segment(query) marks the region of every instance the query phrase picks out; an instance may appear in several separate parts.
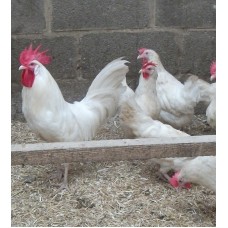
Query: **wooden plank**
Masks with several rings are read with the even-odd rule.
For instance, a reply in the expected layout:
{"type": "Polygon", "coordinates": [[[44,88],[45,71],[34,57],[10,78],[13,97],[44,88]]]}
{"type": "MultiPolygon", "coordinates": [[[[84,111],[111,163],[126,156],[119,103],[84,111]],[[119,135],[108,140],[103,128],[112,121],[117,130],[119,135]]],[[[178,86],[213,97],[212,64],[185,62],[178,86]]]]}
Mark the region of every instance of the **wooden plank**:
{"type": "Polygon", "coordinates": [[[180,157],[187,156],[187,157],[203,155],[215,155],[216,149],[216,135],[205,135],[203,136],[195,136],[172,138],[154,138],[132,139],[110,140],[91,141],[75,142],[53,143],[23,144],[15,144],[11,146],[11,161],[12,165],[26,164],[35,165],[41,165],[53,163],[68,163],[82,161],[109,161],[132,160],[141,160],[153,158],[172,157],[180,157]]]}

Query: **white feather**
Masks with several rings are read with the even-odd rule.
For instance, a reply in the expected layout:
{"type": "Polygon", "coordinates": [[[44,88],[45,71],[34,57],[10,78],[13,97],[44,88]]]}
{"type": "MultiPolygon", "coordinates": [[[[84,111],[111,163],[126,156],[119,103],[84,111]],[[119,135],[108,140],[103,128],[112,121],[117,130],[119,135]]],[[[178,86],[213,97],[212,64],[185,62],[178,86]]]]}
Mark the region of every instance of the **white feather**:
{"type": "Polygon", "coordinates": [[[194,159],[191,157],[177,157],[175,158],[154,158],[151,160],[160,165],[160,167],[159,171],[164,174],[168,173],[170,170],[174,170],[175,172],[180,171],[187,161],[194,159]]]}
{"type": "Polygon", "coordinates": [[[199,156],[187,162],[186,163],[181,170],[178,176],[178,179],[185,183],[190,182],[205,186],[214,191],[216,191],[216,157],[214,156],[199,156]]]}
{"type": "Polygon", "coordinates": [[[216,83],[212,83],[214,84],[211,84],[210,89],[210,102],[208,106],[206,111],[207,121],[210,126],[215,129],[216,127],[216,83]]]}
{"type": "Polygon", "coordinates": [[[154,70],[150,75],[149,73],[149,77],[145,79],[142,73],[140,74],[139,81],[138,85],[135,91],[135,100],[138,105],[145,114],[156,120],[157,119],[158,119],[161,109],[160,103],[158,97],[157,98],[156,81],[158,76],[156,68],[154,68],[154,70]]]}
{"type": "Polygon", "coordinates": [[[185,133],[175,129],[171,126],[163,123],[157,120],[154,120],[149,116],[144,113],[138,105],[133,97],[123,104],[121,109],[120,116],[120,118],[121,124],[127,133],[139,138],[161,137],[176,137],[189,136],[189,135],[185,133]]]}
{"type": "Polygon", "coordinates": [[[197,103],[196,99],[193,93],[185,88],[185,86],[166,70],[162,64],[158,54],[155,51],[147,49],[146,52],[148,53],[146,57],[147,57],[149,61],[152,61],[157,64],[156,68],[158,73],[158,78],[156,82],[157,95],[161,106],[162,112],[161,110],[160,120],[165,122],[171,125],[176,128],[180,128],[190,123],[194,114],[194,108],[197,103]]]}
{"type": "Polygon", "coordinates": [[[47,141],[79,141],[92,139],[95,135],[98,129],[108,117],[115,115],[118,105],[119,99],[124,89],[121,83],[125,78],[129,68],[124,64],[128,62],[119,58],[110,63],[99,73],[90,86],[84,99],[79,102],[76,101],[72,104],[65,101],[59,88],[54,79],[48,71],[42,64],[38,63],[38,68],[32,88],[23,87],[22,94],[22,109],[25,117],[31,129],[38,133],[47,141]]]}

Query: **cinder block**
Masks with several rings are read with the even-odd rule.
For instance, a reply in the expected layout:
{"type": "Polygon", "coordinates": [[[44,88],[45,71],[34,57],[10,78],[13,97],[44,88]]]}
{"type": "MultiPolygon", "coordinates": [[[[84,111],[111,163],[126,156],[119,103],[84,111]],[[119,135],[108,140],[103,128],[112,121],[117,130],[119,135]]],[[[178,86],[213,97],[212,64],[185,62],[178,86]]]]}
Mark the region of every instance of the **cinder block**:
{"type": "Polygon", "coordinates": [[[195,28],[215,28],[216,24],[216,8],[215,10],[216,0],[190,0],[192,1],[186,0],[157,0],[156,3],[156,26],[167,27],[195,28]]]}
{"type": "Polygon", "coordinates": [[[184,73],[192,73],[209,82],[210,72],[209,70],[211,62],[216,59],[216,33],[212,31],[208,32],[207,32],[193,31],[195,32],[191,32],[187,33],[184,37],[183,46],[183,52],[181,56],[180,62],[181,72],[184,73]]]}
{"type": "Polygon", "coordinates": [[[70,78],[75,78],[79,75],[77,67],[77,52],[78,46],[75,38],[71,37],[59,37],[55,38],[31,39],[12,39],[12,81],[15,82],[20,83],[20,72],[17,70],[20,65],[19,60],[19,56],[21,52],[24,48],[29,46],[30,43],[32,43],[34,48],[40,44],[42,44],[42,50],[49,49],[49,55],[52,56],[52,60],[51,64],[46,66],[49,71],[55,79],[70,78]]]}
{"type": "Polygon", "coordinates": [[[11,12],[12,26],[11,31],[12,29],[12,34],[25,34],[38,33],[42,33],[46,26],[44,14],[44,1],[42,0],[32,0],[34,1],[28,0],[12,0],[11,3],[11,8],[12,6],[11,12]]]}
{"type": "Polygon", "coordinates": [[[93,29],[99,29],[103,28],[106,29],[141,28],[149,26],[150,16],[150,12],[148,4],[148,0],[132,0],[128,1],[116,0],[92,0],[70,0],[66,1],[53,1],[53,30],[70,30],[93,29]]]}
{"type": "MultiPolygon", "coordinates": [[[[133,63],[136,64],[137,52],[137,39],[135,34],[129,33],[102,33],[97,34],[92,34],[84,36],[80,40],[80,52],[82,59],[82,73],[83,77],[88,77],[93,78],[103,69],[106,64],[115,59],[120,57],[125,56],[125,60],[126,59],[132,63],[130,66],[132,68],[133,63]]],[[[133,77],[135,75],[130,75],[133,77]]]]}
{"type": "Polygon", "coordinates": [[[134,88],[138,82],[138,72],[141,66],[141,62],[137,61],[138,49],[144,47],[153,49],[159,53],[161,60],[166,68],[168,70],[172,73],[177,73],[178,69],[178,61],[177,57],[180,50],[176,42],[175,35],[174,33],[166,32],[145,32],[143,33],[113,33],[93,34],[87,35],[81,38],[80,43],[80,51],[82,58],[82,69],[83,77],[90,77],[94,78],[105,65],[111,61],[119,57],[124,56],[130,63],[129,65],[130,71],[127,76],[132,83],[132,87],[134,88]]]}

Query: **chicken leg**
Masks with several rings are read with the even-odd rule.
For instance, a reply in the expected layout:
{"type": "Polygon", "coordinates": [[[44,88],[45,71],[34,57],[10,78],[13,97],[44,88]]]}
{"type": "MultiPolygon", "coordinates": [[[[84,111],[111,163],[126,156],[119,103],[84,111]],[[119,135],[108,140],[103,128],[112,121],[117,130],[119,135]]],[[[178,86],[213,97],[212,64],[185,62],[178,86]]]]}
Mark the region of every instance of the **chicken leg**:
{"type": "Polygon", "coordinates": [[[60,179],[60,175],[62,179],[63,176],[63,182],[61,184],[53,185],[56,186],[60,186],[55,193],[57,193],[64,189],[68,190],[69,192],[68,181],[68,175],[69,167],[69,163],[65,163],[61,164],[64,166],[64,173],[61,171],[60,170],[61,174],[58,173],[57,175],[59,178],[57,179],[60,179]]]}
{"type": "Polygon", "coordinates": [[[60,191],[64,189],[68,190],[69,192],[68,181],[68,175],[69,167],[69,163],[64,163],[61,165],[64,165],[64,176],[63,181],[59,189],[57,190],[60,191]]]}

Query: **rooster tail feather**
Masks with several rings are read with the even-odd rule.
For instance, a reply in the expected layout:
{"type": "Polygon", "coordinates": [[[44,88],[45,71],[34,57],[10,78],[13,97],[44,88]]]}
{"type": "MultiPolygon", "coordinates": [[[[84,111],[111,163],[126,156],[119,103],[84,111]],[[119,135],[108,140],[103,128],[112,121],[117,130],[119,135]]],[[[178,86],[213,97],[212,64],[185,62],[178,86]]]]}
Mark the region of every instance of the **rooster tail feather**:
{"type": "Polygon", "coordinates": [[[120,87],[123,80],[124,80],[129,69],[127,65],[124,64],[129,63],[127,60],[122,60],[123,57],[120,58],[116,59],[111,62],[104,67],[101,71],[96,77],[93,81],[91,85],[88,90],[88,91],[87,95],[96,90],[105,89],[111,88],[116,89],[120,87]]]}

